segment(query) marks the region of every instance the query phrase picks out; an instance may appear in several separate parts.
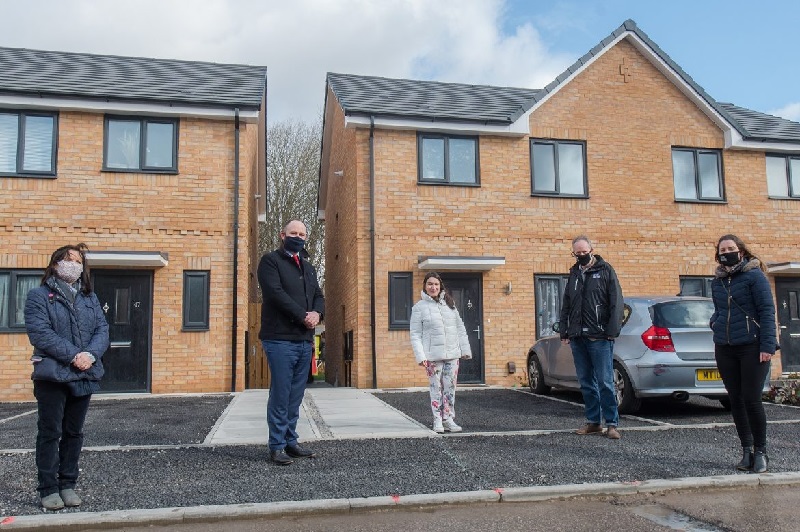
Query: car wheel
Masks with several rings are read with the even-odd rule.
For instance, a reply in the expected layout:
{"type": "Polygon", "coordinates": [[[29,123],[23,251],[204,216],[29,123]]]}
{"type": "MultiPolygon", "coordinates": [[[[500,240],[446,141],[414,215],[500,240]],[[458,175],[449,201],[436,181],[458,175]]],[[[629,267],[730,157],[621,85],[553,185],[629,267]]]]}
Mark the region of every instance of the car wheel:
{"type": "Polygon", "coordinates": [[[641,405],[641,399],[636,397],[630,379],[621,364],[614,362],[614,384],[619,413],[624,414],[632,414],[638,411],[641,405]]]}
{"type": "Polygon", "coordinates": [[[726,397],[722,398],[720,398],[719,401],[722,406],[726,411],[730,411],[731,409],[731,403],[730,398],[726,397]]]}
{"type": "Polygon", "coordinates": [[[536,353],[530,353],[528,361],[528,376],[529,386],[532,392],[536,394],[548,394],[550,391],[550,386],[545,385],[542,367],[538,357],[536,353]]]}

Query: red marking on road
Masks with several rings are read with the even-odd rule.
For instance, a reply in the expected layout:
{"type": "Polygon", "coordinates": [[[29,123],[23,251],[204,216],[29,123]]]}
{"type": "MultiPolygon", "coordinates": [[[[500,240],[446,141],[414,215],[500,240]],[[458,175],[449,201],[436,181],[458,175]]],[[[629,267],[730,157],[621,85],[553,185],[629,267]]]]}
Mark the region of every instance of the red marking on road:
{"type": "Polygon", "coordinates": [[[400,496],[396,494],[392,494],[391,497],[395,503],[398,503],[400,499],[400,496]]]}
{"type": "Polygon", "coordinates": [[[3,525],[11,524],[15,519],[14,515],[9,517],[7,517],[1,521],[0,522],[0,526],[3,525]]]}
{"type": "Polygon", "coordinates": [[[503,493],[503,489],[501,488],[496,488],[493,490],[499,494],[502,494],[503,493]]]}

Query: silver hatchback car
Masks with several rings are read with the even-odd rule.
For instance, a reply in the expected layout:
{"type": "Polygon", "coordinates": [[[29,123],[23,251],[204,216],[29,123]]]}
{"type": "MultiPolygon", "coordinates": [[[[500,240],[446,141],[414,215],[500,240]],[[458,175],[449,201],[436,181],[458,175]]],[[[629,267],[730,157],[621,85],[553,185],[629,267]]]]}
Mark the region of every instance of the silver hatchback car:
{"type": "MultiPolygon", "coordinates": [[[[712,299],[699,297],[671,296],[667,297],[626,297],[621,332],[614,345],[614,380],[620,413],[635,413],[640,407],[643,398],[668,397],[685,402],[692,394],[719,400],[726,409],[731,407],[716,365],[712,335],[709,324],[713,309],[712,299]]],[[[529,349],[527,362],[530,389],[537,394],[549,393],[551,387],[580,389],[570,347],[561,343],[559,334],[542,338],[529,349]]],[[[558,324],[554,324],[554,330],[558,330],[558,324]]]]}

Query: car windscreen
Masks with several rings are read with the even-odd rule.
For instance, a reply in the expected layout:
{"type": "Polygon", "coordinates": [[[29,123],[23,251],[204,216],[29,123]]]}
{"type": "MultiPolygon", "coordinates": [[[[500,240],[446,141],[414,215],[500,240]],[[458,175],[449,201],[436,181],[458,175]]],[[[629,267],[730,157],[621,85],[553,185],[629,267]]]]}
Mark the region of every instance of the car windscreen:
{"type": "Polygon", "coordinates": [[[654,325],[667,328],[708,328],[710,319],[714,309],[713,304],[710,300],[685,300],[660,303],[650,306],[650,313],[654,325]]]}

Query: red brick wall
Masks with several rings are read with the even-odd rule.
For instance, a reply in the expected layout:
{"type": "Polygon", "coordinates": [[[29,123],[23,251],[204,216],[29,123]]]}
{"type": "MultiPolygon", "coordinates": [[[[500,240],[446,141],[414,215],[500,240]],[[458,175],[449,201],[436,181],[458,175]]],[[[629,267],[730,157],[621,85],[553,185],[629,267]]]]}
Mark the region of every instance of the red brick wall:
{"type": "MultiPolygon", "coordinates": [[[[413,271],[417,295],[425,272],[418,271],[417,258],[422,255],[504,256],[507,264],[483,274],[485,379],[488,384],[512,385],[519,381],[505,370],[511,360],[521,369],[535,334],[534,274],[566,273],[574,260],[570,257],[570,239],[584,233],[594,240],[596,250],[616,268],[625,294],[677,294],[680,275],[712,275],[714,268],[713,247],[720,234],[736,232],[767,262],[789,261],[795,256],[800,214],[796,202],[767,199],[764,153],[725,150],[723,156],[726,204],[675,203],[671,147],[724,148],[723,132],[625,40],[608,51],[530,115],[531,137],[586,141],[589,199],[531,197],[529,138],[480,136],[480,188],[417,185],[416,132],[379,130],[375,131],[376,213],[376,333],[379,387],[428,385],[423,371],[415,365],[407,331],[388,331],[388,271],[413,271]],[[623,58],[631,74],[627,84],[618,71],[623,58]],[[514,291],[506,296],[504,288],[511,281],[514,291]]],[[[349,205],[340,212],[348,218],[333,225],[330,207],[327,213],[327,293],[329,309],[338,304],[336,282],[344,283],[348,296],[358,295],[358,387],[371,387],[369,327],[368,191],[369,165],[366,130],[342,129],[341,111],[329,95],[335,117],[333,151],[341,158],[355,157],[358,181],[345,187],[329,187],[329,205],[349,205]],[[335,255],[354,252],[362,253],[357,272],[330,259],[335,255]],[[337,239],[338,228],[347,223],[348,232],[337,239]]],[[[340,335],[339,323],[326,320],[328,338],[340,335]]]]}
{"type": "MultiPolygon", "coordinates": [[[[155,270],[154,281],[152,357],[152,393],[225,391],[230,389],[232,292],[234,129],[232,121],[181,118],[179,128],[178,175],[166,175],[102,172],[103,142],[103,114],[61,112],[59,118],[57,179],[0,178],[4,204],[0,216],[0,236],[7,252],[0,256],[0,268],[45,268],[51,252],[65,243],[85,242],[92,251],[159,251],[169,253],[169,266],[155,270]],[[184,269],[206,269],[211,271],[210,331],[204,332],[181,332],[183,276],[184,269]]],[[[247,328],[248,288],[251,264],[248,248],[256,245],[251,224],[253,219],[255,172],[263,158],[263,145],[258,145],[258,124],[241,124],[240,201],[237,368],[238,389],[244,386],[244,332],[247,328]]],[[[29,357],[32,350],[25,334],[0,334],[0,400],[32,400],[29,357]]]]}

